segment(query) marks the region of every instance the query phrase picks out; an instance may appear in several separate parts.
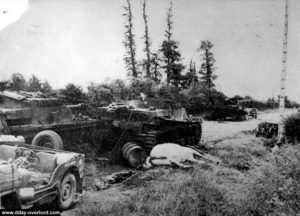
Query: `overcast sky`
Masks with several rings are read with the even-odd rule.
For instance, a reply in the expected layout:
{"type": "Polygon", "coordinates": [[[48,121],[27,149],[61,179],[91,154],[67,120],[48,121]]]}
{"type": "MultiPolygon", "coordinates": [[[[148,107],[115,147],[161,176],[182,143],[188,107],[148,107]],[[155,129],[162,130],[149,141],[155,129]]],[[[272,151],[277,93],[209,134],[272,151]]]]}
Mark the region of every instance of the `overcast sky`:
{"type": "MultiPolygon", "coordinates": [[[[107,77],[114,78],[126,78],[126,73],[123,60],[124,48],[122,43],[124,29],[123,25],[124,21],[122,6],[126,0],[28,0],[0,0],[0,74],[0,79],[7,79],[15,72],[20,72],[27,78],[34,74],[43,79],[47,79],[54,88],[64,86],[70,82],[86,86],[90,81],[99,82],[104,81],[107,77]]],[[[191,58],[196,61],[196,66],[200,66],[199,56],[196,51],[202,40],[209,40],[214,44],[213,53],[215,54],[218,78],[216,83],[217,88],[229,96],[238,94],[243,96],[250,95],[260,99],[266,99],[271,96],[279,94],[281,68],[284,15],[284,0],[174,0],[174,39],[180,42],[179,48],[182,53],[184,64],[188,65],[191,58]]],[[[289,18],[287,93],[289,97],[300,102],[300,21],[300,0],[289,0],[290,11],[289,18]]],[[[147,0],[147,9],[150,35],[153,42],[152,51],[158,50],[163,39],[166,26],[166,11],[169,5],[169,0],[147,0]]],[[[142,38],[144,29],[142,17],[142,0],[132,0],[134,18],[133,22],[137,45],[137,59],[143,58],[143,42],[142,38]]]]}

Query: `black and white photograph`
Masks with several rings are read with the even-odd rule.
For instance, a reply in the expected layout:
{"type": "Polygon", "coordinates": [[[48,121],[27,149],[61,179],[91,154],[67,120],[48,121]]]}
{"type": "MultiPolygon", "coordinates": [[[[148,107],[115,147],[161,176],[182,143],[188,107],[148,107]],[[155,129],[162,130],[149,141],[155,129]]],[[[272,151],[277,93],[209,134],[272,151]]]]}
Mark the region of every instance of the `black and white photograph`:
{"type": "Polygon", "coordinates": [[[300,0],[0,0],[0,215],[126,216],[300,216],[300,0]]]}

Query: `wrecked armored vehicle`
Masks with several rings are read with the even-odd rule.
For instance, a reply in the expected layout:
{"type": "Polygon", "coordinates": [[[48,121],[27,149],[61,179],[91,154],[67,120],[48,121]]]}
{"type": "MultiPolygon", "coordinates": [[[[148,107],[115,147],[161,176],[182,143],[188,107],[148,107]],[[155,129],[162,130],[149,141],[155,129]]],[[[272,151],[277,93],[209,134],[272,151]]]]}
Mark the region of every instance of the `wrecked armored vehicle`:
{"type": "Polygon", "coordinates": [[[212,113],[211,113],[206,117],[210,120],[232,120],[243,121],[247,119],[249,115],[250,116],[254,118],[257,118],[257,110],[254,108],[249,108],[247,109],[243,106],[242,106],[237,98],[228,98],[224,104],[224,105],[214,107],[212,113]]]}
{"type": "Polygon", "coordinates": [[[103,140],[106,144],[102,144],[104,148],[109,148],[119,153],[123,147],[123,154],[126,158],[126,151],[130,148],[136,148],[136,146],[140,146],[149,153],[156,144],[169,142],[176,143],[184,146],[189,145],[197,145],[201,139],[202,131],[202,120],[188,115],[183,107],[173,101],[148,98],[145,100],[134,100],[123,103],[114,103],[106,107],[100,107],[99,110],[101,118],[103,140]]]}
{"type": "Polygon", "coordinates": [[[47,96],[37,92],[9,91],[4,91],[0,92],[0,134],[20,135],[25,137],[26,143],[33,143],[33,145],[55,148],[56,149],[63,149],[62,142],[68,143],[75,135],[77,139],[88,139],[89,142],[92,137],[94,129],[99,125],[98,120],[89,118],[87,116],[77,115],[73,114],[70,108],[62,104],[62,101],[56,98],[47,96]]]}
{"type": "Polygon", "coordinates": [[[17,137],[6,135],[0,135],[0,201],[1,209],[26,209],[46,203],[54,203],[62,210],[70,208],[77,201],[82,190],[83,173],[84,163],[84,155],[76,153],[29,145],[24,144],[24,138],[22,143],[22,137],[17,137]]]}

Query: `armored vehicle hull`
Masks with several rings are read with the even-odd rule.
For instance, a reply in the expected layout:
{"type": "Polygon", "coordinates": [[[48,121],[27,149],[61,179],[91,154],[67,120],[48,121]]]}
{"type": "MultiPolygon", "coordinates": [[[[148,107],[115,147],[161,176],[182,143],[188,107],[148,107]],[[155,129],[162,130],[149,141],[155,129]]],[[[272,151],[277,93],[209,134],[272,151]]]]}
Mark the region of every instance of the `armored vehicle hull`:
{"type": "Polygon", "coordinates": [[[73,146],[74,137],[75,138],[84,142],[91,142],[94,135],[93,133],[99,124],[99,120],[93,119],[86,116],[74,115],[69,107],[63,105],[61,101],[56,98],[47,96],[39,93],[3,91],[4,92],[0,92],[0,134],[23,135],[27,143],[31,143],[34,139],[34,138],[38,133],[46,130],[49,133],[44,133],[45,136],[37,140],[42,142],[37,142],[32,144],[36,145],[54,148],[64,148],[62,145],[62,141],[58,140],[59,143],[52,143],[51,140],[55,140],[56,134],[60,135],[63,141],[66,145],[65,148],[68,149],[68,145],[70,142],[73,146]]]}
{"type": "Polygon", "coordinates": [[[198,145],[202,134],[202,120],[187,115],[185,110],[177,104],[170,101],[164,101],[156,99],[147,99],[147,101],[130,101],[126,103],[115,103],[108,106],[99,108],[99,115],[101,118],[101,128],[103,136],[102,139],[106,144],[102,144],[104,148],[112,151],[113,155],[119,154],[123,145],[129,142],[142,147],[144,149],[149,153],[156,144],[171,142],[180,144],[184,146],[189,145],[198,145]]]}
{"type": "Polygon", "coordinates": [[[229,100],[228,98],[224,105],[214,107],[211,113],[207,118],[211,120],[227,120],[242,121],[246,120],[250,115],[253,118],[257,118],[257,109],[253,108],[245,108],[245,107],[241,105],[242,100],[240,100],[240,101],[235,98],[230,98],[229,100]]]}

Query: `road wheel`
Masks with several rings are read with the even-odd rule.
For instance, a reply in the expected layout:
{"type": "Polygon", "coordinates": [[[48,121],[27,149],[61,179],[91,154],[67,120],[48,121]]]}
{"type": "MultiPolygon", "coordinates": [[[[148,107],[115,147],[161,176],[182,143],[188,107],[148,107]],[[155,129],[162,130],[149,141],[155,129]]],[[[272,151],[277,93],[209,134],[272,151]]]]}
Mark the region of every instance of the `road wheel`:
{"type": "Polygon", "coordinates": [[[50,148],[61,150],[63,149],[63,143],[61,137],[55,132],[50,130],[46,130],[38,133],[34,138],[32,142],[32,145],[36,146],[40,146],[50,148]]]}
{"type": "Polygon", "coordinates": [[[239,122],[240,121],[243,121],[247,120],[247,116],[246,115],[242,115],[238,117],[239,122]]]}
{"type": "Polygon", "coordinates": [[[77,182],[75,176],[71,173],[67,173],[64,177],[61,183],[58,200],[58,205],[61,210],[65,210],[69,208],[74,204],[77,188],[77,182]]]}

